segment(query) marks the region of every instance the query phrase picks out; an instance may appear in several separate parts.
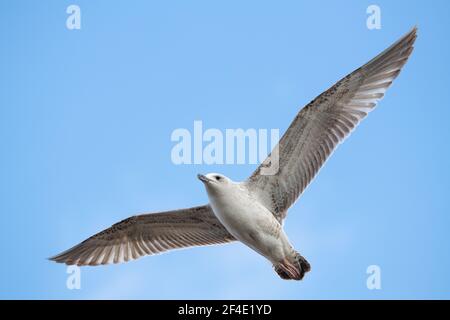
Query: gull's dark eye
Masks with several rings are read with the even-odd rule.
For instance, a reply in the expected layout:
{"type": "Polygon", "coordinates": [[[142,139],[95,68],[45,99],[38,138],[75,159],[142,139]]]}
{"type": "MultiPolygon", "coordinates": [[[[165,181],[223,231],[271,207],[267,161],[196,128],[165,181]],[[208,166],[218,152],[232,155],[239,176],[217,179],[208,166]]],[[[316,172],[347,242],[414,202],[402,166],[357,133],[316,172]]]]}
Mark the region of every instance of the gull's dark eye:
{"type": "Polygon", "coordinates": [[[215,176],[215,178],[218,182],[219,181],[222,179],[220,176],[215,176]]]}

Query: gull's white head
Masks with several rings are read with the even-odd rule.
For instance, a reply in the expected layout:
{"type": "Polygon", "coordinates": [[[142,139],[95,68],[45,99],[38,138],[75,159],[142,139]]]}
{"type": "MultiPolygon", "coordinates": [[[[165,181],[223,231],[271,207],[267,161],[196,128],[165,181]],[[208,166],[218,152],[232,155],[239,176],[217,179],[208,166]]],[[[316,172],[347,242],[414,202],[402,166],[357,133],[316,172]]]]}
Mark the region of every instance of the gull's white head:
{"type": "Polygon", "coordinates": [[[227,177],[221,174],[215,173],[210,173],[205,175],[199,174],[197,175],[198,179],[202,181],[208,191],[216,191],[225,190],[234,185],[233,181],[227,177]]]}

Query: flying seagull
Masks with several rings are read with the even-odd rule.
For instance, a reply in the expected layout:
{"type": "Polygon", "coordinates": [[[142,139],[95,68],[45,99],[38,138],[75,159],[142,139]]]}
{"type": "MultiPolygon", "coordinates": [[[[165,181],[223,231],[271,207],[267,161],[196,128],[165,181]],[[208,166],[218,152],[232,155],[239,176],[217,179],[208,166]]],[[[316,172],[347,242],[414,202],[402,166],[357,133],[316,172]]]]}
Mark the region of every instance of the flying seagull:
{"type": "Polygon", "coordinates": [[[115,224],[66,251],[49,259],[70,265],[91,266],[125,262],[147,255],[152,255],[175,249],[218,244],[240,241],[263,256],[273,264],[274,269],[282,279],[301,280],[310,269],[310,263],[294,249],[283,229],[283,222],[289,209],[316,175],[321,167],[334,150],[375,107],[407,61],[413,49],[417,31],[416,27],[386,50],[363,66],[346,76],[311,102],[299,112],[275,148],[277,159],[271,154],[245,182],[235,182],[220,174],[197,175],[206,188],[209,204],[191,208],[133,216],[115,224]],[[271,175],[263,172],[274,160],[278,161],[278,170],[271,175]]]}

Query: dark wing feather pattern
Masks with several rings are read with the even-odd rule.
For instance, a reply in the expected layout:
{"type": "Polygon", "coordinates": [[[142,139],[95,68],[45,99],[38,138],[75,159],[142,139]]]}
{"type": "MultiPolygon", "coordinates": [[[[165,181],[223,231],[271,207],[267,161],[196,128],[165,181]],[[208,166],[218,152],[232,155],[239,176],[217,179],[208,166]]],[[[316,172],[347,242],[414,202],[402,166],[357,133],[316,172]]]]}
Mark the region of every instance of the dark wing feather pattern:
{"type": "Polygon", "coordinates": [[[418,30],[414,28],[390,47],[365,65],[346,76],[329,89],[320,95],[300,111],[280,141],[275,150],[251,176],[246,182],[248,187],[256,196],[275,216],[280,221],[285,218],[287,210],[303,192],[338,145],[348,136],[376,105],[399,74],[411,54],[418,30]],[[264,175],[261,171],[275,161],[270,157],[277,157],[279,170],[275,175],[264,175]]]}
{"type": "Polygon", "coordinates": [[[82,266],[87,265],[91,266],[125,262],[147,255],[152,255],[175,249],[227,243],[235,240],[216,218],[209,205],[158,213],[139,215],[128,218],[91,237],[70,249],[49,259],[57,262],[82,266]]]}

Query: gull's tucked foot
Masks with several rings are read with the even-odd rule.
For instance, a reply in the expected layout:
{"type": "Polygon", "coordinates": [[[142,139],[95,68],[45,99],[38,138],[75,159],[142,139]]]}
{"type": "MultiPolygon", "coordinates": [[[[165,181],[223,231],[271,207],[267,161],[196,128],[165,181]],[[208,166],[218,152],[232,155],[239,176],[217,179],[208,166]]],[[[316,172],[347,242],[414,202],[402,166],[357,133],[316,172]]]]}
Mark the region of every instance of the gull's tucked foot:
{"type": "Polygon", "coordinates": [[[310,265],[306,259],[297,252],[294,252],[293,258],[286,258],[278,264],[274,265],[274,269],[281,278],[287,280],[302,280],[305,274],[311,270],[310,265]]]}

